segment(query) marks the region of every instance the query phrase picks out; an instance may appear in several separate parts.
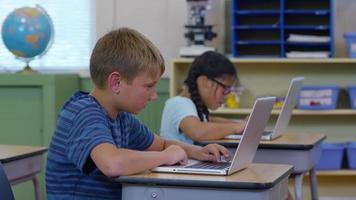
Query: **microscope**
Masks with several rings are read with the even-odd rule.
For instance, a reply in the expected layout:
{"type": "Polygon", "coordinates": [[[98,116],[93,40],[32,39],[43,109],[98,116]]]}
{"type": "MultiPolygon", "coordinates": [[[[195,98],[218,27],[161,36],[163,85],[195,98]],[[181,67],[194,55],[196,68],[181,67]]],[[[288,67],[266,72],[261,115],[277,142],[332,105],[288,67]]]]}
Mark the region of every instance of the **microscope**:
{"type": "Polygon", "coordinates": [[[214,51],[216,48],[204,46],[206,40],[209,41],[216,37],[218,35],[212,31],[213,25],[209,25],[205,24],[205,19],[206,11],[211,8],[208,4],[208,0],[187,0],[188,6],[188,24],[184,26],[188,30],[184,35],[188,40],[188,46],[180,49],[179,55],[183,57],[193,57],[198,56],[207,51],[214,51]]]}

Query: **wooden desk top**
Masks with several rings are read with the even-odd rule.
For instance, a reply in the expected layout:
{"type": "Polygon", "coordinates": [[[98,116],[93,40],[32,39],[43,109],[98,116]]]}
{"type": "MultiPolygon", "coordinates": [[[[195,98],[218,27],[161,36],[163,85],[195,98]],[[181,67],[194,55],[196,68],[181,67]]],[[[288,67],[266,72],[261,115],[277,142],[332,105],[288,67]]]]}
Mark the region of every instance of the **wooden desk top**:
{"type": "Polygon", "coordinates": [[[6,145],[0,144],[0,162],[4,163],[9,162],[15,160],[17,160],[35,155],[41,154],[47,151],[47,147],[32,146],[12,145],[6,145]]]}
{"type": "Polygon", "coordinates": [[[245,169],[228,176],[206,175],[181,174],[167,173],[158,173],[148,172],[140,174],[129,176],[122,176],[115,179],[117,181],[122,183],[137,184],[143,184],[171,186],[203,187],[220,188],[250,189],[267,189],[272,187],[280,181],[290,175],[292,172],[293,167],[291,165],[271,164],[258,164],[252,163],[249,167],[245,169]]]}
{"type": "MultiPolygon", "coordinates": [[[[260,150],[261,149],[279,149],[306,150],[311,149],[316,145],[322,142],[326,137],[324,134],[315,133],[311,134],[303,133],[297,134],[293,134],[287,133],[271,141],[261,141],[259,145],[260,150]]],[[[200,145],[204,145],[212,143],[215,143],[220,144],[226,147],[235,147],[239,144],[240,140],[228,139],[223,139],[219,140],[208,140],[196,142],[196,143],[200,145]]]]}

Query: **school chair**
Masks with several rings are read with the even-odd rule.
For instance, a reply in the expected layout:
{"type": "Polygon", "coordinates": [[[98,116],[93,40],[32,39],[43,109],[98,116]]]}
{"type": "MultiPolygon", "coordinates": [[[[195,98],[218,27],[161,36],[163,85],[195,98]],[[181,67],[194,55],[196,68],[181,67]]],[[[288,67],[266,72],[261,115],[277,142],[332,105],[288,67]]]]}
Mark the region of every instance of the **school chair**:
{"type": "Polygon", "coordinates": [[[0,161],[0,192],[1,200],[14,200],[14,197],[12,191],[11,186],[9,182],[6,174],[0,161]]]}

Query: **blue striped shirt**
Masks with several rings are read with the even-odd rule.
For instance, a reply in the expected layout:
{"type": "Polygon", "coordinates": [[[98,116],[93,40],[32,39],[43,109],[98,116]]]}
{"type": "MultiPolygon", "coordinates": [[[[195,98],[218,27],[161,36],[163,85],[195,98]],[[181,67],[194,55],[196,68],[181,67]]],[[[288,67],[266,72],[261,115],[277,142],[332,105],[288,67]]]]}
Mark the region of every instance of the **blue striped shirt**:
{"type": "Polygon", "coordinates": [[[96,199],[121,199],[121,185],[113,181],[101,173],[90,158],[90,153],[95,146],[102,143],[109,143],[113,144],[119,148],[125,148],[137,150],[145,150],[152,144],[154,136],[152,132],[131,114],[124,112],[120,113],[116,119],[111,119],[107,113],[93,97],[83,92],[76,92],[63,107],[59,114],[56,129],[49,147],[46,168],[46,181],[47,199],[50,200],[54,199],[59,200],[64,199],[69,200],[96,199]]]}

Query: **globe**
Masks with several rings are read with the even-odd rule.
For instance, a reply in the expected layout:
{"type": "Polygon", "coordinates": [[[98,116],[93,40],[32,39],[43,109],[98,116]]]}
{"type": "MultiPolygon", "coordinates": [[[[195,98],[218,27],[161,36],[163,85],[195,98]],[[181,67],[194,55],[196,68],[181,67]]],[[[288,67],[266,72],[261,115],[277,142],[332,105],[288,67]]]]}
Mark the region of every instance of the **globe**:
{"type": "Polygon", "coordinates": [[[2,26],[2,38],[5,45],[8,50],[17,58],[26,62],[26,69],[31,70],[29,66],[29,62],[34,59],[43,56],[47,51],[51,45],[54,33],[53,29],[53,25],[52,21],[46,11],[40,6],[36,5],[36,7],[24,7],[18,8],[11,12],[5,19],[2,26]]]}

